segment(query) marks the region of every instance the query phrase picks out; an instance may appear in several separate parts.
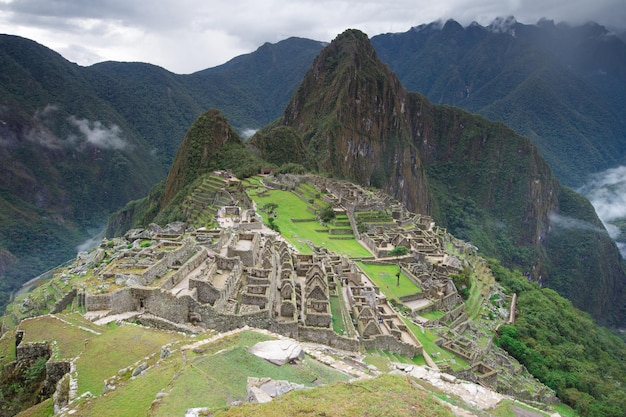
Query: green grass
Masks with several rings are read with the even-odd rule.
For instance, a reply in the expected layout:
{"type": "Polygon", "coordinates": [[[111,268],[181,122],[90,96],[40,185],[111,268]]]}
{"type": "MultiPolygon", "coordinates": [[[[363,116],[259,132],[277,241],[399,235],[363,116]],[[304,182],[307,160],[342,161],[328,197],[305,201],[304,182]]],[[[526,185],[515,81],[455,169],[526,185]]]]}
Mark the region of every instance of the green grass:
{"type": "Polygon", "coordinates": [[[396,275],[398,271],[398,266],[394,265],[381,265],[369,264],[362,262],[357,262],[358,265],[365,273],[380,289],[387,297],[396,299],[397,300],[401,297],[410,295],[421,292],[421,288],[412,281],[402,272],[400,276],[399,286],[397,285],[398,281],[396,275]]]}
{"type": "Polygon", "coordinates": [[[431,320],[435,320],[440,318],[444,316],[445,312],[439,310],[435,310],[433,311],[422,313],[420,313],[420,316],[425,318],[426,319],[431,320]]]}
{"type": "Polygon", "coordinates": [[[76,362],[78,370],[78,395],[90,390],[93,395],[100,395],[103,391],[103,380],[114,375],[121,369],[131,365],[143,358],[153,354],[158,355],[163,345],[182,339],[184,336],[177,333],[170,333],[132,325],[123,325],[110,328],[100,336],[92,338],[84,351],[76,362]]]}
{"type": "Polygon", "coordinates": [[[348,384],[338,383],[310,390],[296,391],[280,397],[269,403],[256,405],[248,404],[230,408],[226,411],[218,413],[214,417],[257,416],[261,417],[268,416],[272,417],[301,415],[306,416],[343,416],[347,417],[366,416],[398,416],[445,417],[454,415],[451,410],[441,403],[433,396],[415,386],[406,378],[402,376],[385,374],[371,380],[359,380],[348,384]]]}
{"type": "Polygon", "coordinates": [[[17,417],[46,417],[54,415],[54,404],[52,398],[49,398],[36,405],[25,410],[18,414],[17,413],[17,417]]]}
{"type": "MultiPolygon", "coordinates": [[[[268,203],[276,203],[279,207],[274,211],[278,214],[274,221],[278,226],[283,237],[303,254],[311,254],[312,250],[305,241],[310,241],[317,246],[323,247],[331,251],[351,257],[369,257],[373,255],[354,239],[348,240],[340,240],[330,239],[330,234],[316,231],[326,228],[316,221],[297,223],[292,222],[291,219],[305,219],[315,217],[307,208],[307,204],[294,193],[280,190],[270,190],[266,195],[260,196],[254,192],[248,192],[259,208],[268,203]]],[[[260,212],[264,219],[267,223],[267,213],[260,212]]]]}
{"type": "Polygon", "coordinates": [[[76,357],[84,351],[85,347],[85,340],[88,344],[97,335],[91,332],[84,330],[76,325],[69,324],[59,319],[52,316],[41,316],[36,318],[23,321],[19,324],[19,329],[24,330],[24,337],[23,342],[38,342],[55,340],[57,342],[54,350],[53,357],[55,359],[67,358],[67,359],[76,357]]]}
{"type": "Polygon", "coordinates": [[[158,392],[167,387],[177,371],[181,368],[182,361],[179,355],[176,359],[171,359],[163,362],[151,368],[146,374],[127,381],[122,387],[118,387],[105,395],[97,397],[80,407],[80,415],[91,416],[98,416],[113,415],[119,417],[130,417],[147,415],[151,405],[158,392]]]}
{"type": "Polygon", "coordinates": [[[0,339],[0,366],[3,366],[12,361],[16,359],[15,344],[15,333],[12,331],[6,331],[0,339]]]}
{"type": "MultiPolygon", "coordinates": [[[[549,416],[553,413],[551,412],[542,411],[519,402],[508,399],[504,399],[492,410],[491,414],[495,417],[517,417],[513,407],[514,406],[523,410],[527,410],[534,413],[538,413],[544,416],[549,416]]],[[[563,416],[573,417],[578,415],[566,406],[564,408],[559,408],[559,414],[563,416]],[[562,409],[565,413],[561,414],[560,409],[562,409]]],[[[552,406],[556,409],[558,406],[552,406]]]]}
{"type": "Polygon", "coordinates": [[[338,296],[330,296],[330,302],[332,318],[332,323],[334,332],[340,335],[343,335],[345,331],[345,325],[341,308],[341,301],[338,296]]]}
{"type": "MultiPolygon", "coordinates": [[[[211,352],[191,357],[178,376],[169,394],[155,411],[154,415],[160,416],[183,415],[185,410],[192,407],[209,407],[214,410],[226,408],[230,402],[237,400],[245,401],[247,376],[266,377],[312,386],[314,382],[329,383],[349,380],[347,376],[308,358],[294,365],[288,364],[279,367],[270,363],[251,354],[247,350],[245,340],[234,338],[219,344],[219,350],[213,352],[218,346],[211,348],[211,352]]],[[[254,345],[251,339],[249,345],[254,345]]]]}
{"type": "Polygon", "coordinates": [[[439,338],[434,332],[427,328],[421,328],[405,317],[401,317],[402,319],[418,340],[422,345],[424,349],[438,365],[442,365],[446,364],[451,366],[455,370],[467,369],[469,365],[467,361],[440,347],[435,344],[435,340],[439,338]]]}

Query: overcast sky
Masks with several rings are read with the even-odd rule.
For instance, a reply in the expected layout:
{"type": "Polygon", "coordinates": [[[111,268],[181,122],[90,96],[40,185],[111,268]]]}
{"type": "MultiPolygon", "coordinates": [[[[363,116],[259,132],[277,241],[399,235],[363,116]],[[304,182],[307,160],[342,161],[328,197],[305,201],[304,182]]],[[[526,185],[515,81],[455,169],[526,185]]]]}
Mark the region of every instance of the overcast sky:
{"type": "Polygon", "coordinates": [[[535,24],[542,16],[558,22],[582,23],[592,20],[608,27],[626,27],[626,0],[620,0],[306,0],[37,0],[0,0],[0,32],[27,37],[55,50],[71,61],[85,66],[105,60],[150,62],[177,73],[189,73],[221,64],[238,55],[251,52],[266,42],[276,43],[293,35],[328,42],[347,28],[357,28],[371,36],[391,32],[404,32],[417,25],[443,19],[453,18],[465,26],[474,21],[486,26],[497,16],[515,16],[520,23],[535,24]]]}

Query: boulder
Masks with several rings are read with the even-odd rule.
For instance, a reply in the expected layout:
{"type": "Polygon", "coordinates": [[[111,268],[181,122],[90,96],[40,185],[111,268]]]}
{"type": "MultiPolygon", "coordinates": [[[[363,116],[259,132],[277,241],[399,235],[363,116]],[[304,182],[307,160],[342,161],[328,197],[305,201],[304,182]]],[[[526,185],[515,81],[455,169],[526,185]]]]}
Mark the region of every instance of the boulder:
{"type": "Polygon", "coordinates": [[[301,346],[296,341],[282,340],[276,340],[272,341],[259,342],[250,349],[249,352],[274,364],[280,366],[284,365],[284,364],[296,359],[303,359],[304,353],[301,346]]]}
{"type": "Polygon", "coordinates": [[[248,377],[247,384],[247,401],[251,403],[263,403],[271,401],[275,397],[282,395],[294,390],[304,389],[305,385],[292,383],[282,380],[274,380],[270,378],[262,378],[248,377]]]}

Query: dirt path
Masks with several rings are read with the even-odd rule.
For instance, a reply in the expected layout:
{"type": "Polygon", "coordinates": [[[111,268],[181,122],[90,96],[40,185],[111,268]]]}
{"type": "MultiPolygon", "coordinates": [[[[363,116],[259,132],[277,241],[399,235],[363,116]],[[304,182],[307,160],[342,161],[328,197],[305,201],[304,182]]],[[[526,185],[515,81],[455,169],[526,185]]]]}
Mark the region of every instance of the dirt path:
{"type": "Polygon", "coordinates": [[[513,405],[510,406],[514,412],[516,417],[544,417],[544,415],[538,412],[536,412],[529,410],[513,405]]]}

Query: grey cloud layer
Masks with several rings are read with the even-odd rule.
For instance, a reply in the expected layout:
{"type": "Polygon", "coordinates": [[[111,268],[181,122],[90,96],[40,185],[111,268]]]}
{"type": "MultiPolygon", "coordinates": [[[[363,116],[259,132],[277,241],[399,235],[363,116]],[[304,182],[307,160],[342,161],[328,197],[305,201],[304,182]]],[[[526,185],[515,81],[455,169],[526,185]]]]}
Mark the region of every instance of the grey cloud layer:
{"type": "Polygon", "coordinates": [[[542,17],[578,23],[590,20],[609,26],[626,26],[626,3],[622,0],[507,0],[443,0],[436,2],[428,0],[339,0],[276,0],[267,2],[220,0],[163,0],[153,3],[137,0],[106,0],[94,1],[72,0],[0,0],[0,25],[15,28],[14,34],[29,37],[62,52],[70,59],[86,65],[103,59],[145,61],[159,65],[176,72],[191,72],[220,64],[234,56],[254,50],[265,42],[275,42],[294,35],[327,42],[347,28],[358,28],[370,35],[389,32],[403,32],[414,26],[440,19],[453,18],[466,25],[474,21],[486,25],[498,16],[514,15],[521,22],[534,23],[542,17]]]}

